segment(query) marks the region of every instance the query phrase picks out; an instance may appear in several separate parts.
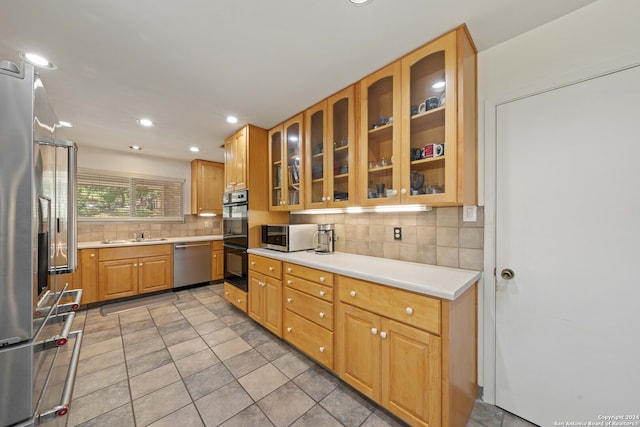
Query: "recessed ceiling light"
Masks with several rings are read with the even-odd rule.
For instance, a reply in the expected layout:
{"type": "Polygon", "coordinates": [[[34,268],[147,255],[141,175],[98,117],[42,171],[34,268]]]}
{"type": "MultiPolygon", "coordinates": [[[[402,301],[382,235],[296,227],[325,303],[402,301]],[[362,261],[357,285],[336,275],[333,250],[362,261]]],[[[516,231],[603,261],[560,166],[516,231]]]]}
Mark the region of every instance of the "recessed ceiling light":
{"type": "Polygon", "coordinates": [[[70,128],[74,126],[70,123],[69,122],[60,120],[58,123],[60,126],[70,128]]]}
{"type": "Polygon", "coordinates": [[[139,151],[143,148],[142,147],[135,145],[130,146],[128,147],[133,150],[139,151]]]}
{"type": "Polygon", "coordinates": [[[445,81],[439,81],[435,83],[432,86],[433,89],[440,89],[444,88],[446,84],[445,81]]]}
{"type": "Polygon", "coordinates": [[[143,119],[138,119],[137,122],[139,124],[146,127],[150,127],[154,126],[154,124],[152,120],[145,118],[141,118],[143,119]]]}
{"type": "Polygon", "coordinates": [[[198,152],[200,151],[198,147],[194,146],[192,146],[191,148],[190,146],[190,151],[193,152],[198,152]]]}
{"type": "Polygon", "coordinates": [[[349,0],[352,4],[356,5],[361,6],[365,5],[371,2],[373,0],[349,0]]]}
{"type": "Polygon", "coordinates": [[[40,55],[34,53],[24,52],[19,52],[19,56],[30,63],[39,67],[52,70],[57,68],[55,64],[51,63],[49,60],[40,55]]]}
{"type": "Polygon", "coordinates": [[[238,122],[238,118],[234,116],[227,116],[226,120],[229,124],[230,123],[234,124],[238,122]]]}

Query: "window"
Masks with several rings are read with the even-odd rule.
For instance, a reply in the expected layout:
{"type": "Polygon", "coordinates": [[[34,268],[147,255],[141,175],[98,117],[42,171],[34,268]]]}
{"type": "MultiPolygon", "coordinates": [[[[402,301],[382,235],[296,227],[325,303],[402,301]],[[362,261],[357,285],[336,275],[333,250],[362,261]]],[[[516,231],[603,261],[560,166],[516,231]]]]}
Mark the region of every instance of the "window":
{"type": "Polygon", "coordinates": [[[183,222],[183,201],[184,179],[152,177],[119,172],[88,170],[79,170],[77,180],[77,205],[79,221],[105,222],[110,221],[127,222],[183,222]]]}

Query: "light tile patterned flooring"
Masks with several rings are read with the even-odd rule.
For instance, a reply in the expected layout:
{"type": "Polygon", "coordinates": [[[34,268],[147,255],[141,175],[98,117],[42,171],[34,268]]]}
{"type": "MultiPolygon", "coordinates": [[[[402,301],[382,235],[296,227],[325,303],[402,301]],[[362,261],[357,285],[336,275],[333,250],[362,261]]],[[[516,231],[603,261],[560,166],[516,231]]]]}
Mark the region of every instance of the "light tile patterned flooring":
{"type": "MultiPolygon", "coordinates": [[[[71,409],[67,417],[67,426],[182,426],[323,426],[401,426],[405,425],[363,397],[292,347],[265,330],[222,299],[222,285],[217,284],[178,291],[174,302],[144,307],[103,317],[98,307],[78,313],[75,326],[85,331],[71,409]]],[[[498,408],[478,401],[466,427],[533,426],[528,423],[498,408]]]]}

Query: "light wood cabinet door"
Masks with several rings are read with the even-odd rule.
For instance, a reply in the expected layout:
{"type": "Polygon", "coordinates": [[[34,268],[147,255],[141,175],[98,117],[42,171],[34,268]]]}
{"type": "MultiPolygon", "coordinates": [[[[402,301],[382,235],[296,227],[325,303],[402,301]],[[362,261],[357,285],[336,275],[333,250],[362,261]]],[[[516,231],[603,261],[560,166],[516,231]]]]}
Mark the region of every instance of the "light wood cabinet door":
{"type": "Polygon", "coordinates": [[[429,426],[435,426],[440,424],[441,416],[441,353],[440,338],[428,333],[392,320],[383,319],[380,334],[382,346],[381,370],[382,376],[382,404],[390,410],[412,425],[429,426]]]}
{"type": "Polygon", "coordinates": [[[305,111],[305,173],[304,177],[305,193],[305,208],[309,209],[314,208],[322,208],[326,207],[330,197],[328,186],[329,180],[328,176],[330,168],[329,164],[327,151],[329,146],[327,145],[328,131],[327,99],[311,107],[305,111]]]}
{"type": "Polygon", "coordinates": [[[263,288],[264,298],[264,312],[263,317],[264,321],[263,325],[269,330],[278,336],[282,338],[282,281],[269,277],[265,277],[263,288]]]}
{"type": "Polygon", "coordinates": [[[132,296],[137,294],[138,272],[138,264],[137,259],[120,259],[122,260],[102,261],[99,262],[99,300],[105,300],[132,296]]]}
{"type": "Polygon", "coordinates": [[[338,304],[338,314],[336,328],[336,370],[341,379],[348,383],[368,397],[378,401],[381,396],[381,344],[379,334],[381,326],[381,317],[364,310],[344,304],[338,304]]]}
{"type": "Polygon", "coordinates": [[[83,249],[79,251],[79,256],[80,260],[79,267],[74,279],[74,287],[83,289],[82,304],[88,304],[96,302],[99,300],[98,289],[98,264],[97,249],[83,249]]]}
{"type": "Polygon", "coordinates": [[[212,256],[211,265],[211,276],[210,281],[216,281],[224,279],[224,255],[223,251],[215,250],[217,251],[212,251],[211,258],[212,256]]]}
{"type": "Polygon", "coordinates": [[[357,154],[355,133],[355,86],[352,85],[332,96],[327,100],[328,124],[328,134],[326,151],[328,166],[327,176],[329,180],[328,185],[327,206],[332,207],[344,207],[352,204],[356,199],[356,163],[355,159],[357,154]]]}
{"type": "Polygon", "coordinates": [[[224,190],[224,184],[223,180],[224,170],[224,164],[201,160],[193,160],[191,164],[191,213],[195,215],[206,215],[221,214],[222,210],[222,198],[224,190]]]}
{"type": "Polygon", "coordinates": [[[161,256],[141,258],[138,261],[138,278],[139,280],[138,293],[145,293],[168,289],[172,289],[173,281],[172,258],[167,255],[161,256]]]}
{"type": "Polygon", "coordinates": [[[263,287],[266,279],[264,275],[249,270],[248,308],[248,315],[257,322],[264,325],[264,296],[263,287]]]}
{"type": "Polygon", "coordinates": [[[268,136],[270,173],[269,177],[270,197],[269,201],[270,211],[289,211],[303,208],[304,200],[304,191],[303,182],[304,175],[303,138],[303,114],[301,113],[269,131],[268,136]]]}
{"type": "Polygon", "coordinates": [[[246,313],[247,311],[247,293],[236,287],[227,282],[224,282],[224,295],[225,299],[242,311],[246,313]]]}
{"type": "Polygon", "coordinates": [[[225,167],[224,171],[225,181],[224,187],[225,191],[233,191],[247,188],[247,129],[243,128],[230,137],[225,140],[224,154],[225,160],[225,167]]]}

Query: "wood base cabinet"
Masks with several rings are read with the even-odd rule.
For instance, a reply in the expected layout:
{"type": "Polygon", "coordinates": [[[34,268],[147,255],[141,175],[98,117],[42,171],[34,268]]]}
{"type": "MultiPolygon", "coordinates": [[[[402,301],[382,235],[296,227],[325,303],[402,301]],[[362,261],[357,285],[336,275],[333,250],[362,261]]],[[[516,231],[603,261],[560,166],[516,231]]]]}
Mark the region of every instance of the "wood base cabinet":
{"type": "Polygon", "coordinates": [[[476,372],[476,289],[475,285],[454,301],[443,300],[337,275],[336,361],[336,370],[340,378],[410,424],[424,426],[464,426],[472,409],[477,391],[476,372]]]}
{"type": "Polygon", "coordinates": [[[141,247],[123,247],[99,249],[98,274],[98,295],[100,300],[105,300],[133,296],[139,294],[169,289],[173,286],[173,276],[172,245],[152,245],[141,247]]]}
{"type": "Polygon", "coordinates": [[[211,246],[212,251],[211,256],[211,274],[210,281],[218,281],[224,279],[224,258],[223,241],[212,241],[211,246]]]}
{"type": "Polygon", "coordinates": [[[254,255],[249,255],[249,282],[248,305],[248,313],[251,318],[279,337],[282,337],[282,282],[281,278],[282,270],[282,262],[254,255]]]}
{"type": "Polygon", "coordinates": [[[88,304],[96,302],[99,300],[98,288],[98,249],[83,249],[78,251],[79,257],[78,269],[74,275],[74,287],[83,289],[82,304],[88,304]]]}
{"type": "Polygon", "coordinates": [[[224,286],[224,295],[225,299],[242,311],[246,313],[248,305],[247,300],[247,293],[243,291],[239,288],[225,281],[224,286]]]}

